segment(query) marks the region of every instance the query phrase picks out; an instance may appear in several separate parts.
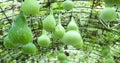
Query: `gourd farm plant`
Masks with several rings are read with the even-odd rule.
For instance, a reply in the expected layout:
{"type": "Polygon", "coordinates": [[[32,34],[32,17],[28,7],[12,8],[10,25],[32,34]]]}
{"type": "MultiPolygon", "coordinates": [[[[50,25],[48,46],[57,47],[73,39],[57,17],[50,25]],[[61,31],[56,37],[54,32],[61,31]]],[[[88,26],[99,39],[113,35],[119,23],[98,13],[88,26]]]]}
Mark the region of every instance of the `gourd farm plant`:
{"type": "MultiPolygon", "coordinates": [[[[4,8],[4,4],[0,4],[1,9],[3,14],[5,15],[8,20],[10,19],[12,24],[7,27],[7,31],[2,31],[3,33],[4,34],[0,35],[2,37],[1,42],[2,42],[0,52],[0,62],[7,63],[17,63],[21,62],[26,63],[28,62],[33,63],[51,63],[49,62],[56,63],[120,63],[120,21],[119,10],[120,0],[91,0],[87,1],[77,0],[59,0],[61,1],[53,0],[44,0],[39,1],[39,0],[15,0],[21,4],[16,14],[13,18],[8,18],[3,8],[4,8]],[[3,55],[6,54],[8,55],[3,55]],[[9,59],[6,58],[8,57],[9,59]]],[[[4,30],[5,28],[4,24],[1,24],[1,23],[5,23],[1,19],[0,25],[1,30],[4,30]]],[[[9,22],[6,20],[5,22],[9,22]]]]}

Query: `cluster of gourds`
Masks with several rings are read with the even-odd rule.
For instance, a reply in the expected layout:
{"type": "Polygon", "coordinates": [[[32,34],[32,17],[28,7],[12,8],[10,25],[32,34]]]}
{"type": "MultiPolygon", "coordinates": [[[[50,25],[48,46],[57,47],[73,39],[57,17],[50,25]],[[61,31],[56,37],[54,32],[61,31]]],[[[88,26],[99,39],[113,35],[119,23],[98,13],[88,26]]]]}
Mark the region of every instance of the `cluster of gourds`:
{"type": "Polygon", "coordinates": [[[37,47],[33,44],[33,37],[31,29],[28,27],[28,24],[26,19],[25,16],[28,16],[37,14],[39,11],[39,5],[37,1],[35,0],[25,0],[25,1],[22,5],[20,12],[16,17],[9,31],[7,36],[5,37],[4,42],[5,43],[3,43],[6,48],[16,48],[21,47],[22,51],[23,52],[28,54],[32,54],[36,52],[37,51],[37,47]]]}
{"type": "MultiPolygon", "coordinates": [[[[16,18],[15,19],[12,25],[12,26],[9,31],[7,36],[5,37],[4,42],[4,46],[7,48],[16,48],[21,47],[23,53],[31,54],[36,53],[37,49],[37,48],[33,43],[33,37],[31,29],[28,26],[28,24],[26,19],[25,16],[29,16],[38,14],[39,10],[39,5],[37,1],[35,0],[25,0],[22,4],[22,6],[20,12],[16,18]]],[[[53,11],[51,8],[50,13],[43,21],[42,20],[43,26],[42,34],[39,38],[38,36],[37,42],[39,46],[44,47],[48,47],[51,43],[52,41],[48,35],[48,32],[52,32],[51,36],[55,39],[60,40],[66,45],[71,45],[75,47],[76,48],[81,48],[83,44],[83,41],[81,36],[79,32],[79,28],[76,23],[73,16],[72,16],[71,20],[67,26],[67,29],[65,30],[61,23],[60,12],[59,15],[59,19],[57,24],[53,15],[53,11]]],[[[62,7],[66,10],[72,10],[74,6],[73,2],[71,0],[67,0],[63,2],[62,7]]],[[[60,52],[58,55],[58,58],[62,63],[65,59],[66,61],[66,54],[65,56],[64,52],[60,52]]]]}

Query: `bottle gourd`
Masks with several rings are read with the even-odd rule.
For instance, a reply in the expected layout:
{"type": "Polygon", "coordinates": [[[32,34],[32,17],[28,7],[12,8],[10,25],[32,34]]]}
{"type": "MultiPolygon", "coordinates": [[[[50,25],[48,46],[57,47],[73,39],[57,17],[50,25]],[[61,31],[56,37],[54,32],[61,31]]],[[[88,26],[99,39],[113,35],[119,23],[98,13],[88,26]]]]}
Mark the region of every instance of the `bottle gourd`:
{"type": "Polygon", "coordinates": [[[66,60],[67,60],[67,56],[63,53],[65,52],[60,52],[57,57],[58,60],[62,62],[66,60]]]}
{"type": "Polygon", "coordinates": [[[68,10],[68,11],[73,9],[74,5],[74,4],[71,0],[67,0],[63,2],[62,5],[63,9],[68,10]]]}
{"type": "Polygon", "coordinates": [[[79,31],[79,28],[75,22],[74,18],[72,17],[70,22],[67,26],[67,29],[68,31],[71,30],[79,31]]]}
{"type": "Polygon", "coordinates": [[[54,31],[55,29],[56,24],[55,19],[53,15],[53,10],[51,10],[50,14],[42,21],[43,25],[43,29],[45,29],[47,31],[54,31]]]}
{"type": "Polygon", "coordinates": [[[63,37],[62,41],[63,39],[63,43],[65,43],[67,45],[71,45],[78,48],[82,47],[83,43],[83,40],[80,34],[79,33],[79,32],[73,30],[67,31],[63,37]],[[78,44],[79,44],[79,45],[78,46],[78,44]]]}
{"type": "Polygon", "coordinates": [[[22,10],[19,15],[18,15],[14,21],[14,23],[13,23],[11,28],[10,29],[8,34],[8,38],[14,43],[21,44],[26,44],[30,42],[32,42],[33,38],[32,37],[32,33],[29,27],[28,28],[28,24],[24,16],[22,10]]]}
{"type": "Polygon", "coordinates": [[[23,11],[24,15],[28,15],[26,16],[32,15],[36,15],[39,11],[39,2],[38,4],[37,0],[25,0],[22,5],[21,10],[23,11]]]}
{"type": "Polygon", "coordinates": [[[39,36],[37,41],[38,43],[41,47],[48,47],[50,45],[51,41],[49,37],[48,38],[46,30],[42,30],[42,35],[40,37],[39,36]]]}
{"type": "Polygon", "coordinates": [[[115,12],[116,11],[111,8],[104,8],[101,12],[99,17],[103,20],[106,21],[112,21],[116,20],[117,16],[117,13],[115,12]]]}
{"type": "Polygon", "coordinates": [[[55,29],[55,30],[52,35],[54,37],[52,38],[60,39],[64,36],[65,32],[65,30],[63,26],[61,24],[60,12],[59,14],[59,18],[58,23],[55,29]]]}
{"type": "Polygon", "coordinates": [[[26,54],[33,54],[37,52],[37,48],[33,43],[29,43],[22,46],[22,52],[26,54]]]}

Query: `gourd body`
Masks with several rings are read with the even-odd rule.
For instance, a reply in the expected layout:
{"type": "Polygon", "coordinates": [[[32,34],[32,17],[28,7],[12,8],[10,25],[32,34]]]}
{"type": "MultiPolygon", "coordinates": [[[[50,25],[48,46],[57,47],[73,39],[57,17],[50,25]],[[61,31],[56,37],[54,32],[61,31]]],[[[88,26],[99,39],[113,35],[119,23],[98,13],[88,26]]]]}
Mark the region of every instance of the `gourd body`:
{"type": "Polygon", "coordinates": [[[82,44],[83,42],[81,35],[76,31],[72,30],[68,31],[67,31],[63,37],[63,42],[67,45],[73,45],[74,46],[79,43],[82,44]]]}
{"type": "Polygon", "coordinates": [[[57,57],[59,61],[65,61],[67,58],[67,56],[63,53],[59,53],[57,57]]]}
{"type": "Polygon", "coordinates": [[[111,8],[105,8],[101,11],[100,16],[100,18],[105,21],[112,21],[116,20],[117,16],[117,13],[115,12],[116,11],[111,8]]]}
{"type": "Polygon", "coordinates": [[[7,35],[4,39],[3,45],[7,48],[10,49],[18,48],[18,45],[13,43],[8,37],[7,35]]]}
{"type": "Polygon", "coordinates": [[[23,45],[22,50],[23,53],[28,54],[32,54],[36,53],[37,49],[35,45],[33,43],[30,43],[23,45]]]}
{"type": "Polygon", "coordinates": [[[9,39],[11,39],[12,42],[19,44],[26,44],[30,42],[32,42],[33,38],[32,37],[32,33],[29,27],[28,26],[27,22],[22,12],[20,12],[20,13],[16,18],[10,30],[9,31],[8,35],[9,39]]]}
{"type": "Polygon", "coordinates": [[[59,13],[59,18],[57,26],[56,26],[55,30],[52,35],[53,35],[53,38],[60,39],[62,38],[65,33],[65,29],[64,28],[61,24],[61,20],[60,15],[59,13]]]}
{"type": "Polygon", "coordinates": [[[71,0],[67,0],[65,1],[64,1],[62,5],[63,9],[68,10],[72,10],[74,6],[74,4],[71,0]]]}
{"type": "Polygon", "coordinates": [[[47,16],[43,21],[43,28],[47,31],[54,31],[55,29],[56,24],[55,19],[53,15],[53,12],[51,12],[50,15],[47,16]]]}
{"type": "Polygon", "coordinates": [[[42,35],[40,37],[39,36],[37,41],[39,45],[39,46],[44,47],[48,47],[50,45],[51,41],[49,37],[47,35],[45,30],[43,30],[42,35]]]}
{"type": "Polygon", "coordinates": [[[36,15],[39,11],[39,5],[37,1],[38,0],[25,0],[23,4],[22,5],[21,9],[25,15],[29,16],[30,15],[36,15]]]}
{"type": "Polygon", "coordinates": [[[53,33],[53,37],[57,39],[61,39],[65,33],[65,30],[61,24],[57,25],[54,32],[53,33]]]}

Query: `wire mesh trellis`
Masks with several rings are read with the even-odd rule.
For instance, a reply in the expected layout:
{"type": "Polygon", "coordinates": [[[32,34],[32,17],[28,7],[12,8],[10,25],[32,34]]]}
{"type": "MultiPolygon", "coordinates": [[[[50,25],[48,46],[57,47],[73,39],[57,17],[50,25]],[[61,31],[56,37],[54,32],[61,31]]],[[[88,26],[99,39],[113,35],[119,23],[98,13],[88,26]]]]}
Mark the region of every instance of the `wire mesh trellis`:
{"type": "MultiPolygon", "coordinates": [[[[42,63],[42,60],[45,63],[54,63],[52,62],[56,63],[60,61],[58,61],[54,58],[55,59],[50,59],[47,57],[41,54],[40,55],[40,51],[37,55],[25,55],[20,52],[22,51],[15,50],[17,51],[13,50],[9,50],[5,49],[3,45],[1,46],[2,50],[6,50],[4,51],[0,52],[1,53],[0,55],[0,62],[5,63],[9,63],[9,61],[18,63],[23,63],[25,62],[36,63],[34,62],[38,63],[42,63]],[[5,60],[10,56],[12,59],[5,60]],[[5,53],[3,55],[2,52],[3,52],[5,53]],[[38,58],[35,58],[36,57],[38,58]]],[[[99,0],[93,0],[93,4],[90,6],[76,6],[75,9],[83,10],[87,9],[88,10],[89,8],[89,11],[85,12],[86,11],[72,11],[72,13],[79,15],[77,14],[80,14],[81,15],[80,18],[76,20],[79,22],[83,21],[82,22],[86,21],[91,24],[86,24],[83,26],[82,27],[81,22],[79,25],[82,36],[85,37],[82,39],[86,40],[84,38],[86,37],[90,38],[86,35],[85,34],[84,36],[85,32],[89,31],[86,29],[89,27],[100,29],[102,31],[106,30],[108,31],[112,31],[107,29],[104,27],[100,27],[103,25],[98,21],[98,17],[96,13],[94,16],[94,9],[99,9],[99,10],[103,9],[102,7],[98,7],[94,6],[94,5],[99,2],[95,2],[97,1],[101,1],[99,0]],[[87,18],[91,18],[95,20],[92,21],[87,18]],[[82,15],[84,15],[84,14],[88,16],[83,16],[82,15]],[[83,18],[85,19],[82,19],[83,18]]],[[[0,18],[0,21],[2,21],[2,24],[5,25],[7,25],[7,28],[4,26],[6,28],[4,29],[1,28],[0,30],[2,30],[2,32],[1,33],[5,32],[3,33],[6,35],[0,34],[2,35],[2,39],[0,40],[0,44],[4,43],[3,42],[3,39],[7,34],[9,28],[12,23],[12,20],[17,14],[14,13],[16,9],[21,9],[20,8],[20,6],[19,6],[16,8],[17,7],[13,5],[13,6],[10,7],[12,8],[8,8],[7,10],[7,8],[3,10],[1,6],[0,9],[0,13],[3,14],[4,17],[0,18]],[[6,15],[7,11],[9,11],[12,10],[11,12],[13,13],[9,16],[6,15]],[[4,22],[8,21],[7,22],[7,23],[4,22]]],[[[40,34],[41,30],[40,30],[42,27],[42,23],[40,22],[44,19],[43,18],[41,18],[45,16],[32,16],[32,17],[28,17],[29,25],[31,28],[34,35],[32,36],[34,36],[34,40],[33,42],[38,46],[36,43],[37,37],[41,35],[40,34]],[[33,18],[34,17],[35,17],[35,18],[33,18]],[[36,18],[38,18],[36,19],[35,19],[36,18]]],[[[86,57],[90,57],[93,54],[94,56],[95,57],[91,57],[92,58],[91,61],[93,58],[93,62],[89,62],[89,61],[85,63],[91,63],[97,62],[94,59],[98,60],[100,57],[99,57],[100,55],[99,54],[94,52],[92,53],[91,54],[91,55],[87,56],[87,54],[89,54],[91,53],[88,53],[86,54],[85,58],[82,59],[77,57],[79,56],[76,55],[82,55],[80,56],[84,57],[85,53],[81,52],[75,52],[79,54],[75,55],[77,54],[71,54],[71,55],[76,56],[72,58],[68,56],[69,59],[69,63],[82,63],[82,61],[83,59],[87,59],[85,60],[87,61],[89,58],[86,57]]],[[[66,19],[65,15],[64,17],[63,15],[68,14],[67,16],[68,18],[70,14],[71,15],[71,11],[62,11],[61,10],[62,16],[61,17],[63,21],[65,17],[66,19]]],[[[93,35],[95,35],[95,37],[97,33],[96,29],[95,31],[92,31],[93,35]]],[[[80,0],[79,2],[87,2],[89,1],[82,0],[84,1],[80,0]]],[[[64,22],[61,23],[65,26],[68,25],[64,22]]],[[[40,2],[40,4],[46,4],[46,2],[40,2]]],[[[95,48],[96,47],[100,48],[99,47],[97,44],[96,44],[95,48]]],[[[55,1],[58,2],[64,2],[62,1],[55,1]]],[[[40,11],[44,11],[43,9],[41,10],[40,8],[40,11]]],[[[69,51],[70,53],[70,49],[67,53],[66,51],[66,55],[69,51]]],[[[12,0],[13,4],[15,1],[12,0]]],[[[73,0],[75,1],[73,2],[78,2],[78,1],[73,0]]],[[[72,51],[72,53],[73,53],[74,48],[72,51]]],[[[6,1],[4,2],[8,2],[10,1],[6,1]]],[[[99,61],[96,63],[100,63],[99,61]]],[[[79,50],[74,50],[76,51],[77,51],[79,50]]],[[[51,53],[54,54],[54,52],[51,53]]],[[[53,13],[56,14],[58,13],[53,13]]],[[[44,54],[44,51],[43,52],[44,54]]],[[[84,63],[86,62],[84,62],[83,62],[84,63]]]]}

